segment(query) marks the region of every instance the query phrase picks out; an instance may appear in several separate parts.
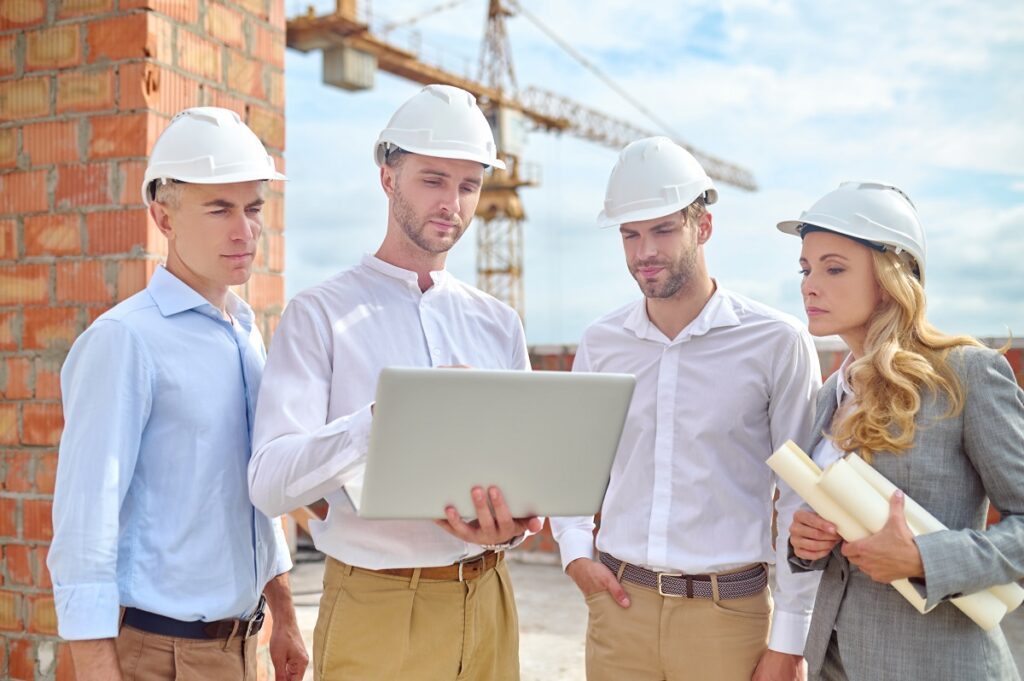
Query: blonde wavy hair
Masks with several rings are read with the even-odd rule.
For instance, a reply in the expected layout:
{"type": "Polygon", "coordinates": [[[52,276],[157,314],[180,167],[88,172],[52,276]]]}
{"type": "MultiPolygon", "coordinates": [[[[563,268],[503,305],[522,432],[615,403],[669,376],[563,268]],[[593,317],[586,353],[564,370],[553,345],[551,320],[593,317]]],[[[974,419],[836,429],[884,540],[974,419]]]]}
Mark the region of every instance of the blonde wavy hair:
{"type": "Polygon", "coordinates": [[[926,300],[923,288],[913,270],[913,260],[889,251],[872,251],[875,276],[883,295],[869,322],[863,356],[849,365],[848,378],[858,397],[850,410],[838,413],[832,429],[832,436],[837,446],[846,451],[860,450],[860,455],[869,461],[878,452],[900,453],[913,446],[916,430],[915,418],[921,406],[923,394],[945,395],[948,403],[947,418],[959,414],[964,405],[964,391],[948,358],[950,351],[963,346],[980,346],[980,342],[969,336],[944,334],[925,319],[926,300]]]}

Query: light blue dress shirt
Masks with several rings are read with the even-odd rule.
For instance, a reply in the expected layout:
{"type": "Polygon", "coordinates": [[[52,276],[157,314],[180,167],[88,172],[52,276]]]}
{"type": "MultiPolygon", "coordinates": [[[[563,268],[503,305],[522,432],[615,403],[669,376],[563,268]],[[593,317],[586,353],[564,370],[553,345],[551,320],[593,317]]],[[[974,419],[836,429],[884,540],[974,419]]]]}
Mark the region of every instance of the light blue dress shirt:
{"type": "Polygon", "coordinates": [[[208,621],[249,615],[268,581],[292,566],[280,525],[253,508],[248,495],[247,474],[255,402],[266,355],[262,337],[253,323],[253,309],[231,293],[226,307],[234,322],[226,320],[208,301],[161,266],[145,289],[103,314],[75,342],[60,374],[66,427],[61,438],[53,512],[54,536],[47,561],[53,580],[59,634],[68,640],[116,637],[120,606],[134,607],[185,621],[208,621]]]}

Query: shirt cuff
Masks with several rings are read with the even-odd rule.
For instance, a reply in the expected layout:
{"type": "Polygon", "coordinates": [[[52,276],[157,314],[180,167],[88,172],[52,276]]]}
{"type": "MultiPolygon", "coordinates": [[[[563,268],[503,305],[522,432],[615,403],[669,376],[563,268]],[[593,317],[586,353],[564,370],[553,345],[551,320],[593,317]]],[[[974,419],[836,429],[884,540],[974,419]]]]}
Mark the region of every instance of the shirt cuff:
{"type": "Polygon", "coordinates": [[[94,583],[71,586],[54,586],[54,603],[58,621],[58,634],[66,640],[84,640],[116,638],[118,634],[120,615],[119,591],[116,583],[94,583]]]}
{"type": "Polygon", "coordinates": [[[583,530],[572,529],[565,532],[559,540],[559,546],[563,570],[565,570],[572,561],[581,558],[594,559],[594,544],[593,533],[591,529],[583,530]]]}
{"type": "Polygon", "coordinates": [[[802,656],[809,630],[811,619],[810,613],[806,614],[794,613],[776,609],[773,615],[768,649],[783,653],[802,656]]]}

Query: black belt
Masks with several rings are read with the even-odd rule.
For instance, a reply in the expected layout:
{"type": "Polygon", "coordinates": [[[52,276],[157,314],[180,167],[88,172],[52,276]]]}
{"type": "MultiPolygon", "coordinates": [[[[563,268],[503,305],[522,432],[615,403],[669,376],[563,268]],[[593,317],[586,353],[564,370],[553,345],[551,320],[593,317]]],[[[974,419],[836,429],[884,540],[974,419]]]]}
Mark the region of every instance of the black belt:
{"type": "Polygon", "coordinates": [[[197,621],[182,621],[135,608],[125,607],[122,624],[150,633],[177,638],[198,639],[229,639],[233,634],[245,639],[258,633],[263,626],[266,599],[262,596],[254,615],[249,620],[235,619],[225,619],[211,622],[197,621]]]}

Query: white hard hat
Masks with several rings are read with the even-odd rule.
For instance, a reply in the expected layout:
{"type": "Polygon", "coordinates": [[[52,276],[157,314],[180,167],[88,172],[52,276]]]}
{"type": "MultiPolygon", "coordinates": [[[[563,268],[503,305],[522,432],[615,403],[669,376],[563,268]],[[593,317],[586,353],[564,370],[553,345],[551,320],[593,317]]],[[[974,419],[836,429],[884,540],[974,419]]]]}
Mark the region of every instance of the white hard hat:
{"type": "Polygon", "coordinates": [[[150,155],[141,189],[144,203],[148,206],[153,198],[148,190],[155,180],[176,180],[187,183],[204,184],[222,184],[260,180],[285,180],[286,176],[276,171],[274,161],[258,138],[242,121],[235,111],[217,107],[196,107],[183,110],[176,115],[157,140],[150,155]]]}
{"type": "Polygon", "coordinates": [[[920,280],[923,284],[926,258],[926,244],[924,230],[914,205],[906,193],[892,184],[870,181],[847,181],[820,199],[798,219],[779,222],[777,226],[781,232],[801,236],[811,228],[823,229],[853,238],[879,250],[892,249],[896,254],[907,253],[915,260],[920,280]]]}
{"type": "Polygon", "coordinates": [[[703,195],[708,206],[716,202],[718,194],[706,172],[696,159],[685,149],[668,138],[659,136],[636,140],[622,150],[608,180],[604,206],[597,219],[599,227],[612,227],[627,223],[657,218],[682,210],[703,195]]]}
{"type": "Polygon", "coordinates": [[[471,93],[453,86],[433,84],[425,87],[401,106],[392,116],[387,126],[380,134],[375,145],[374,158],[378,166],[383,165],[387,152],[396,147],[408,152],[429,156],[454,159],[476,161],[488,166],[505,169],[505,163],[497,158],[497,150],[490,125],[471,93]]]}

